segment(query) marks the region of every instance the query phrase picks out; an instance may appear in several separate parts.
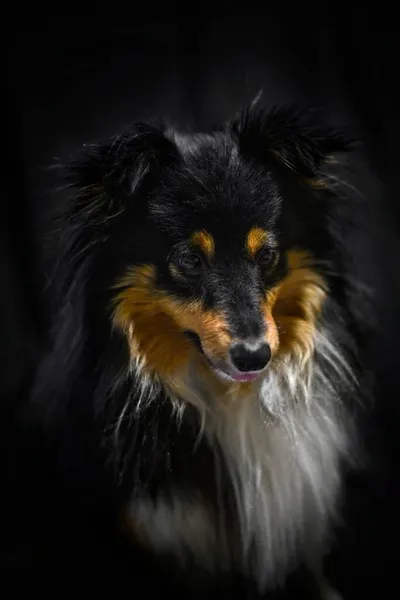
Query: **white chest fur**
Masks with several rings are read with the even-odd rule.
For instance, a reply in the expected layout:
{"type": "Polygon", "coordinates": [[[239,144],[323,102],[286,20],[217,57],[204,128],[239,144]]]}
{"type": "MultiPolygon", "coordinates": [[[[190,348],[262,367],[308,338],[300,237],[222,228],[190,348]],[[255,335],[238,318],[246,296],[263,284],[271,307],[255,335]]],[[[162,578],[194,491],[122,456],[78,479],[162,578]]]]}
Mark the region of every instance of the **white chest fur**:
{"type": "MultiPolygon", "coordinates": [[[[189,555],[204,567],[227,566],[231,560],[239,561],[240,567],[257,581],[261,588],[278,583],[299,556],[314,562],[321,554],[330,522],[336,511],[341,480],[340,461],[350,455],[349,426],[337,387],[331,382],[340,380],[342,388],[351,384],[351,374],[344,360],[328,337],[319,333],[315,349],[324,365],[314,359],[302,367],[287,362],[268,371],[264,380],[250,395],[217,399],[211,396],[205,384],[192,373],[189,387],[192,397],[185,399],[196,405],[203,415],[204,433],[212,444],[218,444],[224,457],[224,468],[229,470],[238,518],[239,539],[233,552],[222,527],[218,527],[198,499],[176,496],[173,502],[166,503],[161,497],[155,505],[143,497],[132,502],[132,516],[138,529],[156,550],[174,554],[183,560],[189,555]]],[[[224,506],[218,506],[219,515],[223,516],[224,506]]]]}

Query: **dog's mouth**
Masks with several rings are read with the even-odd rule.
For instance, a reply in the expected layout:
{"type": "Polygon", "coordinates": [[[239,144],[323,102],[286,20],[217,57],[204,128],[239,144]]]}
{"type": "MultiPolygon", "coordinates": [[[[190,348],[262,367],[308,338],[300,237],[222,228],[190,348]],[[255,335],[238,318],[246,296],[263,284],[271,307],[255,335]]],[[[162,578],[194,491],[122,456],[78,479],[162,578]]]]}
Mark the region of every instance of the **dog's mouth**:
{"type": "Polygon", "coordinates": [[[200,353],[208,365],[221,379],[230,381],[241,382],[248,382],[256,380],[264,371],[251,372],[241,372],[231,365],[229,361],[221,360],[217,361],[209,356],[204,350],[201,340],[198,334],[190,330],[184,332],[186,336],[200,353]]]}

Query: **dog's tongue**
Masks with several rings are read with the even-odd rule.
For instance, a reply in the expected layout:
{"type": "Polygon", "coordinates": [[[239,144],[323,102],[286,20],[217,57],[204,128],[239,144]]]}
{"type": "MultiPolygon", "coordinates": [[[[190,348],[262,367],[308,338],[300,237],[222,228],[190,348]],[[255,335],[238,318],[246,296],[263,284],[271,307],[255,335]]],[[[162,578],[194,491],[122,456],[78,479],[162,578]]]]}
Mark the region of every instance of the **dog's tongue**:
{"type": "Polygon", "coordinates": [[[244,374],[231,375],[234,380],[240,382],[246,382],[251,381],[257,378],[259,374],[255,373],[242,373],[244,374]]]}

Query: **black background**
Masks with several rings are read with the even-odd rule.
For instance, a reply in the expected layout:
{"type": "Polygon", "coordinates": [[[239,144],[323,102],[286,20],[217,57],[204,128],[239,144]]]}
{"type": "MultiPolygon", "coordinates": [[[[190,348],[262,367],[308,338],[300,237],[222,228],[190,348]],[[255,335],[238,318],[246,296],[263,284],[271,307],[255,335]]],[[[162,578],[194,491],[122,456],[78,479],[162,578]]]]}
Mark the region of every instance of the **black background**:
{"type": "MultiPolygon", "coordinates": [[[[251,3],[241,3],[234,10],[229,3],[215,3],[214,8],[203,4],[189,8],[152,6],[147,10],[130,6],[118,25],[111,25],[112,6],[89,17],[50,17],[47,13],[15,16],[3,23],[4,94],[1,220],[0,225],[0,276],[3,288],[0,297],[0,391],[4,406],[3,428],[9,433],[15,408],[25,399],[46,332],[46,307],[39,295],[46,283],[46,272],[39,247],[43,239],[43,216],[53,200],[43,192],[43,181],[50,174],[46,167],[78,149],[82,144],[116,133],[134,121],[160,115],[201,129],[228,118],[243,104],[262,90],[265,105],[291,101],[328,105],[334,122],[350,124],[366,144],[371,165],[382,186],[381,201],[397,232],[400,209],[397,185],[400,112],[398,81],[399,46],[395,15],[379,7],[341,10],[335,3],[330,10],[302,10],[297,6],[253,8],[251,3]]],[[[340,575],[354,598],[384,597],[396,579],[399,492],[397,466],[400,389],[398,374],[397,341],[400,333],[399,252],[398,239],[386,259],[393,279],[390,315],[382,314],[382,326],[391,329],[391,343],[377,360],[387,366],[379,386],[376,419],[379,441],[379,476],[358,490],[360,506],[355,510],[341,556],[340,575]]]]}

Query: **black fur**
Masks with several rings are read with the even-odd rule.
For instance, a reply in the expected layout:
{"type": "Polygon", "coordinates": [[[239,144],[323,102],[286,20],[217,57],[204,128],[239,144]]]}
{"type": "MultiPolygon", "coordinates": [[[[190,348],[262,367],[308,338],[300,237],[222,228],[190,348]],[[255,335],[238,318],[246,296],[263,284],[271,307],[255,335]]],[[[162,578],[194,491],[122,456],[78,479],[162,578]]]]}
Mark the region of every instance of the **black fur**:
{"type": "MultiPolygon", "coordinates": [[[[201,298],[207,307],[224,306],[231,313],[231,328],[237,335],[260,334],[256,298],[262,288],[271,286],[286,274],[285,249],[296,247],[308,249],[332,291],[325,318],[341,337],[342,344],[359,373],[363,368],[362,343],[368,306],[364,293],[357,285],[347,242],[356,228],[352,222],[361,201],[353,191],[337,183],[344,167],[326,161],[330,156],[349,153],[349,140],[319,121],[316,114],[289,109],[266,112],[252,107],[216,133],[189,136],[184,143],[175,141],[173,132],[166,126],[137,125],[129,134],[104,145],[91,147],[70,163],[71,196],[59,222],[59,261],[53,284],[57,291],[49,349],[40,366],[27,422],[35,418],[44,441],[43,464],[50,464],[43,476],[42,486],[50,492],[39,512],[63,522],[56,535],[51,531],[44,554],[51,564],[52,548],[73,543],[74,532],[85,531],[87,538],[72,560],[80,567],[87,559],[84,548],[101,547],[121,548],[122,564],[138,576],[142,554],[126,550],[123,535],[118,533],[117,518],[135,489],[146,488],[155,498],[161,488],[167,495],[171,489],[203,489],[211,500],[217,494],[209,475],[213,468],[214,455],[205,442],[197,444],[199,421],[195,410],[187,410],[181,423],[176,420],[173,407],[160,389],[158,398],[139,417],[132,414],[137,399],[135,375],[126,376],[129,359],[127,346],[121,334],[111,329],[110,288],[130,265],[153,264],[157,267],[158,285],[172,295],[188,299],[201,298]],[[181,250],[190,233],[206,226],[219,242],[218,273],[183,281],[172,279],[165,261],[177,247],[181,250]],[[274,231],[282,257],[274,273],[264,273],[235,251],[243,246],[246,231],[254,225],[274,231]],[[113,439],[114,426],[129,396],[132,404],[115,445],[113,439]],[[310,187],[310,181],[327,178],[327,187],[310,187]],[[232,148],[237,148],[237,156],[232,160],[232,148]],[[234,321],[239,312],[247,317],[234,321]]],[[[98,564],[110,562],[116,568],[117,559],[107,550],[98,564]]]]}

